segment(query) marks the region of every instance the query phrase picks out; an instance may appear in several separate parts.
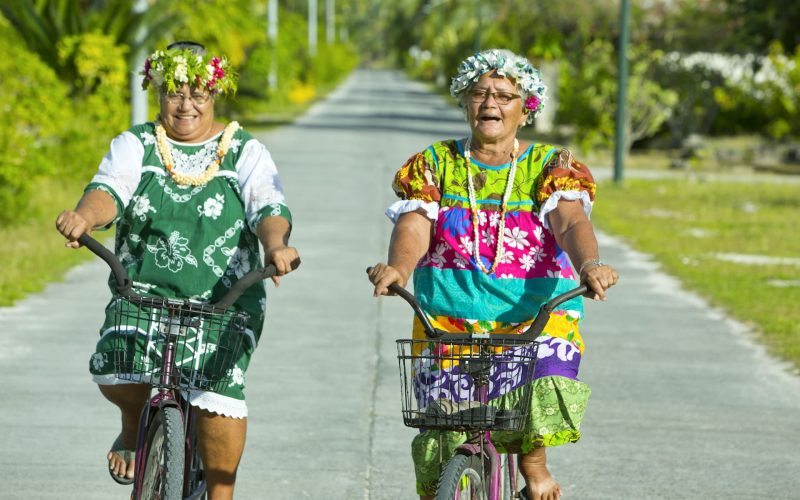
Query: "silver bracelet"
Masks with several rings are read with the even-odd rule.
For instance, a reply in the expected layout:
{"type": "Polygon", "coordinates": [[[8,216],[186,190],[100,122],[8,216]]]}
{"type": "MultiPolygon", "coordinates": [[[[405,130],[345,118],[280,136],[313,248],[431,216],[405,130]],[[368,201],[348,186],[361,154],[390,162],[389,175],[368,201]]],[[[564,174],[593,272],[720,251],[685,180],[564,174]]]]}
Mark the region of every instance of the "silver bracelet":
{"type": "Polygon", "coordinates": [[[598,258],[596,259],[591,259],[587,261],[586,261],[580,266],[578,275],[582,275],[584,270],[587,266],[595,266],[599,267],[607,265],[606,264],[598,258]]]}

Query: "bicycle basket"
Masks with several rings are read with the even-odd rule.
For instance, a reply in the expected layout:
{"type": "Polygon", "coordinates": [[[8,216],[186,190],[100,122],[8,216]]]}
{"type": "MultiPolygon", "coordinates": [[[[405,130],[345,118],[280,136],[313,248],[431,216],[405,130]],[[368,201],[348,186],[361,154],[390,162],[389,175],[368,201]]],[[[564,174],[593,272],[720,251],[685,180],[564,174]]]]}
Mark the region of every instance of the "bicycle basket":
{"type": "Polygon", "coordinates": [[[524,343],[492,340],[488,341],[447,342],[438,340],[405,340],[397,340],[401,385],[402,410],[404,423],[408,427],[465,431],[474,430],[522,430],[530,413],[532,385],[538,342],[524,343]]]}
{"type": "Polygon", "coordinates": [[[228,309],[223,312],[208,305],[188,301],[153,297],[132,296],[118,299],[114,302],[115,314],[115,328],[107,334],[112,336],[116,378],[163,387],[221,392],[232,380],[241,377],[241,370],[236,366],[243,352],[243,340],[249,315],[228,309]]]}

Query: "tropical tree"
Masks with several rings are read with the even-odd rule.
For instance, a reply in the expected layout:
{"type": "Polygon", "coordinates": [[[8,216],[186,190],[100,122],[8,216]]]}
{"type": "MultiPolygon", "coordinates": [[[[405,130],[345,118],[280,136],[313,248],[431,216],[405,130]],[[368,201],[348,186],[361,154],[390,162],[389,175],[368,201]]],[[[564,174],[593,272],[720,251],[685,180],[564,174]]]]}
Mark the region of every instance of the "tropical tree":
{"type": "Polygon", "coordinates": [[[29,50],[37,54],[44,63],[53,68],[60,78],[70,86],[72,95],[86,93],[85,78],[82,78],[79,62],[74,56],[76,48],[87,43],[89,34],[107,36],[113,46],[120,46],[126,63],[131,66],[135,48],[152,45],[154,40],[164,36],[177,27],[178,18],[172,14],[167,2],[151,0],[151,7],[141,13],[134,8],[135,0],[82,1],[78,0],[8,0],[0,4],[0,11],[19,34],[29,50]],[[146,24],[147,30],[142,29],[146,24]]]}
{"type": "Polygon", "coordinates": [[[229,59],[234,67],[241,67],[247,59],[248,51],[257,45],[266,43],[266,2],[262,0],[198,0],[191,2],[176,2],[171,7],[181,20],[180,24],[173,28],[172,36],[176,39],[195,40],[204,44],[209,50],[225,54],[229,59]]]}
{"type": "MultiPolygon", "coordinates": [[[[569,122],[575,124],[577,142],[584,151],[597,147],[609,148],[613,143],[615,135],[615,111],[617,107],[617,79],[616,52],[614,47],[608,40],[597,40],[585,47],[582,65],[565,65],[559,115],[569,122]]],[[[655,135],[670,116],[679,96],[674,90],[662,87],[653,77],[657,62],[664,56],[661,52],[645,46],[638,46],[629,50],[630,67],[627,100],[627,115],[625,121],[625,151],[629,151],[633,142],[655,135]]]]}

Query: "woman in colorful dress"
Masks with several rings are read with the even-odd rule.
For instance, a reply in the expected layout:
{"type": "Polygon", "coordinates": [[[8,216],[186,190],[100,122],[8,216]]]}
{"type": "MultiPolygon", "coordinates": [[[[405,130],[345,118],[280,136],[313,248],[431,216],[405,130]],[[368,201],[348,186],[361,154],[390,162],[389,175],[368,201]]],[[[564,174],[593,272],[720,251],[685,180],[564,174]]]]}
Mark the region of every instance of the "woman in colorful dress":
{"type": "MultiPolygon", "coordinates": [[[[389,295],[388,286],[394,282],[404,287],[412,274],[416,297],[436,328],[451,332],[475,332],[520,333],[529,325],[542,303],[576,286],[575,279],[588,285],[587,297],[605,301],[605,291],[619,280],[616,270],[599,259],[597,242],[589,218],[596,186],[589,170],[566,149],[517,139],[517,131],[539,114],[544,104],[546,87],[542,84],[539,71],[524,58],[505,50],[491,49],[463,60],[451,84],[451,93],[464,109],[471,135],[463,139],[438,142],[411,157],[396,174],[393,187],[400,199],[386,211],[394,225],[387,264],[376,264],[370,274],[375,296],[389,295]]],[[[519,453],[520,468],[526,482],[527,498],[539,500],[560,499],[562,489],[547,470],[545,448],[577,441],[590,390],[576,375],[584,347],[578,328],[583,309],[580,297],[559,306],[544,329],[537,361],[530,421],[522,433],[493,433],[493,440],[501,451],[519,453]]],[[[461,433],[426,430],[415,437],[412,444],[418,492],[423,500],[434,497],[442,463],[465,438],[461,433]]],[[[413,338],[425,339],[420,321],[414,319],[413,338]]]]}
{"type": "MultiPolygon", "coordinates": [[[[215,303],[244,274],[263,265],[276,265],[275,285],[299,264],[298,252],[287,244],[292,223],[276,167],[266,147],[234,122],[226,124],[215,121],[214,108],[216,96],[236,92],[237,77],[226,59],[208,55],[200,44],[180,41],[152,54],[145,63],[143,85],[159,91],[160,113],[155,121],[137,125],[116,137],[74,211],[61,212],[56,221],[57,230],[68,239],[67,247],[77,248],[80,235],[116,224],[116,252],[133,282],[133,293],[147,296],[186,298],[215,303]],[[259,244],[265,249],[265,260],[261,263],[259,244]]],[[[250,314],[250,322],[245,332],[245,353],[234,368],[231,385],[217,392],[191,392],[190,403],[197,407],[199,447],[206,471],[209,499],[232,499],[236,473],[245,442],[247,408],[244,396],[244,374],[261,332],[266,301],[265,287],[261,283],[248,289],[233,307],[250,314]]],[[[140,411],[149,394],[149,385],[128,383],[115,378],[113,348],[108,332],[114,328],[113,308],[108,308],[95,355],[90,359],[90,370],[103,395],[122,410],[122,428],[107,457],[112,478],[123,484],[131,484],[134,471],[133,461],[140,411]]]]}

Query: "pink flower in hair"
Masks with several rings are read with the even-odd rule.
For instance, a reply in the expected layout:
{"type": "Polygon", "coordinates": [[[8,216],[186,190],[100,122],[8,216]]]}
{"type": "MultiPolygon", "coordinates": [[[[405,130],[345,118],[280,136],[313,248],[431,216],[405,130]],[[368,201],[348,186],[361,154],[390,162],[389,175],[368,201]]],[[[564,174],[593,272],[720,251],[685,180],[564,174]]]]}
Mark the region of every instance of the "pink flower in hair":
{"type": "Polygon", "coordinates": [[[211,60],[211,64],[213,68],[213,78],[218,79],[224,78],[226,72],[222,69],[221,64],[222,61],[217,57],[213,57],[211,60]]]}
{"type": "Polygon", "coordinates": [[[540,105],[540,101],[536,96],[532,96],[525,100],[525,108],[529,110],[530,111],[536,111],[540,105]]]}

